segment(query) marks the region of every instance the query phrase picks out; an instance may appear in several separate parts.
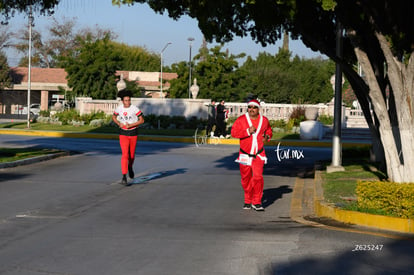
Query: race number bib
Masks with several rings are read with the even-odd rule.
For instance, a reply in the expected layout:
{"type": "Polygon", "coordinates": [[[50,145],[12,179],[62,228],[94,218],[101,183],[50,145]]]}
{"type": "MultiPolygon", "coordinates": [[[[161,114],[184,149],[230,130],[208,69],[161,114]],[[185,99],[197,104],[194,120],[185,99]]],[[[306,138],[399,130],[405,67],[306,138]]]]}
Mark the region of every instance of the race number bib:
{"type": "Polygon", "coordinates": [[[243,153],[239,154],[239,158],[234,161],[237,162],[241,164],[251,166],[252,162],[252,157],[251,157],[247,154],[241,154],[243,153]]]}

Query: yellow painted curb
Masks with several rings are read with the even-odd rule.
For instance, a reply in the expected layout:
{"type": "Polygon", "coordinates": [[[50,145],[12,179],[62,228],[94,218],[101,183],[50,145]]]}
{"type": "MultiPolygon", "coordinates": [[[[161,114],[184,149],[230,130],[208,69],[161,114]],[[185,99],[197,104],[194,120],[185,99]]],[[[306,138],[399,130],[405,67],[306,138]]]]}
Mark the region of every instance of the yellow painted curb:
{"type": "MultiPolygon", "coordinates": [[[[280,145],[281,146],[304,147],[332,147],[332,142],[330,141],[326,141],[306,140],[272,140],[268,142],[267,141],[266,145],[277,146],[279,143],[280,145]]],[[[342,145],[343,148],[371,148],[371,143],[354,142],[343,142],[342,145]]]]}
{"type": "MultiPolygon", "coordinates": [[[[138,140],[145,141],[149,141],[168,142],[179,142],[190,143],[194,143],[194,138],[190,137],[179,137],[161,136],[152,136],[142,135],[138,135],[138,140]]],[[[118,135],[116,135],[117,137],[118,139],[118,135]]]]}
{"type": "Polygon", "coordinates": [[[118,135],[114,134],[110,134],[86,133],[65,132],[51,131],[28,130],[21,130],[1,129],[0,134],[15,135],[37,136],[59,137],[74,138],[86,138],[107,139],[118,139],[118,135]]]}
{"type": "Polygon", "coordinates": [[[414,233],[414,220],[378,215],[346,210],[340,209],[329,204],[323,201],[323,194],[320,177],[320,171],[315,171],[315,182],[314,186],[315,190],[314,201],[315,215],[322,217],[326,217],[345,223],[349,223],[357,225],[369,227],[377,229],[406,233],[414,233]]]}
{"type": "Polygon", "coordinates": [[[315,201],[315,212],[317,216],[326,217],[334,219],[341,222],[354,224],[362,226],[373,227],[379,229],[399,232],[406,233],[414,233],[414,221],[410,219],[397,218],[358,212],[354,211],[349,211],[340,209],[329,205],[325,203],[320,201],[315,201]]]}

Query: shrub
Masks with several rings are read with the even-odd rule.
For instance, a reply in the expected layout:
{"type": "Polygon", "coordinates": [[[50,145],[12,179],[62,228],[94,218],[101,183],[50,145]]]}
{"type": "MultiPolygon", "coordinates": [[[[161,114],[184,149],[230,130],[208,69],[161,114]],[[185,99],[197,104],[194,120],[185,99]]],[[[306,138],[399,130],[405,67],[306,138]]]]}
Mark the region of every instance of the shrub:
{"type": "Polygon", "coordinates": [[[63,125],[67,125],[71,123],[69,122],[76,121],[81,121],[81,117],[78,111],[77,111],[73,109],[69,109],[64,111],[55,113],[53,116],[53,118],[57,118],[62,124],[63,125]]]}
{"type": "Polygon", "coordinates": [[[193,116],[187,120],[186,127],[188,129],[193,129],[197,128],[202,125],[206,125],[206,121],[198,118],[194,116],[193,116]]]}
{"type": "Polygon", "coordinates": [[[42,110],[39,112],[39,116],[42,117],[49,117],[50,115],[50,111],[48,110],[42,110]]]}
{"type": "Polygon", "coordinates": [[[305,107],[301,106],[296,106],[298,107],[295,107],[290,115],[289,119],[288,124],[289,129],[293,128],[293,126],[299,126],[301,121],[304,121],[305,119],[305,107]],[[289,126],[291,125],[292,127],[289,126]]]}
{"type": "Polygon", "coordinates": [[[228,124],[226,125],[233,125],[237,118],[238,117],[232,117],[228,118],[226,123],[228,124]]]}
{"type": "Polygon", "coordinates": [[[144,115],[145,124],[151,126],[148,128],[156,128],[157,126],[157,116],[153,114],[147,114],[149,115],[144,115]]]}
{"type": "Polygon", "coordinates": [[[96,127],[100,127],[104,125],[105,123],[105,119],[93,119],[95,120],[91,120],[89,124],[89,126],[96,127]]]}
{"type": "Polygon", "coordinates": [[[318,119],[322,124],[327,125],[333,125],[333,120],[334,120],[333,116],[327,115],[320,115],[318,119]]]}
{"type": "MultiPolygon", "coordinates": [[[[166,115],[159,115],[157,121],[158,119],[159,120],[160,126],[161,128],[165,129],[170,125],[171,121],[173,124],[173,120],[172,122],[171,119],[171,117],[166,115]]],[[[158,126],[158,121],[157,122],[157,128],[158,126]]]]}
{"type": "Polygon", "coordinates": [[[285,128],[287,124],[285,120],[281,119],[277,120],[270,120],[269,122],[271,127],[274,128],[278,128],[283,129],[285,128]]]}
{"type": "Polygon", "coordinates": [[[170,118],[170,122],[175,125],[176,128],[179,129],[184,129],[186,127],[187,121],[185,117],[183,116],[174,116],[170,118]]]}
{"type": "Polygon", "coordinates": [[[85,124],[90,124],[91,121],[94,120],[100,119],[105,121],[109,121],[108,116],[102,111],[100,110],[96,112],[95,111],[89,114],[85,114],[81,116],[80,120],[84,121],[85,124]]]}
{"type": "Polygon", "coordinates": [[[41,116],[39,117],[38,117],[37,121],[40,123],[49,123],[50,121],[50,117],[41,116]]]}
{"type": "Polygon", "coordinates": [[[385,213],[397,217],[414,219],[414,184],[404,183],[397,183],[381,181],[358,181],[356,190],[357,198],[357,204],[360,209],[368,210],[379,213],[385,213]]]}

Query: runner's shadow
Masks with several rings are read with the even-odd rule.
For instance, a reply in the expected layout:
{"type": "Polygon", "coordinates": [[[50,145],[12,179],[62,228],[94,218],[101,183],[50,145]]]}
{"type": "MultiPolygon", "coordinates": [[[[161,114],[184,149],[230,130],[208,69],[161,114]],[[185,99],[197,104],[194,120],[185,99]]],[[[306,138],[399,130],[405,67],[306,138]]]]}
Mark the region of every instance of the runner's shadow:
{"type": "Polygon", "coordinates": [[[283,194],[290,193],[292,192],[292,190],[289,186],[285,185],[284,185],[277,188],[275,188],[265,189],[263,192],[262,202],[262,206],[265,208],[269,206],[275,202],[278,199],[282,198],[283,194]]]}
{"type": "Polygon", "coordinates": [[[188,169],[186,168],[178,168],[180,169],[171,170],[167,171],[155,172],[145,175],[139,176],[140,177],[135,177],[132,181],[128,183],[129,186],[139,184],[145,184],[149,181],[153,179],[157,179],[161,178],[178,174],[182,174],[186,173],[188,169]]]}

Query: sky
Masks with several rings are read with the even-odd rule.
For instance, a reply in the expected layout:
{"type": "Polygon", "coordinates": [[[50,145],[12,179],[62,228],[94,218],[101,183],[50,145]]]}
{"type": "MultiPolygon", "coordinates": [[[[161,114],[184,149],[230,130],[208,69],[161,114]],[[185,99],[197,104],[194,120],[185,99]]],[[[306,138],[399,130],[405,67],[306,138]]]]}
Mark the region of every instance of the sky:
{"type": "MultiPolygon", "coordinates": [[[[163,65],[169,65],[183,61],[188,61],[190,53],[190,43],[187,38],[194,38],[191,47],[192,58],[197,53],[202,44],[203,36],[198,26],[198,21],[187,16],[183,17],[177,21],[169,18],[167,14],[161,15],[156,13],[146,4],[136,4],[132,6],[113,6],[110,0],[61,0],[60,4],[56,7],[54,16],[61,22],[63,17],[68,19],[75,18],[79,28],[96,26],[113,30],[118,36],[117,41],[133,46],[141,46],[152,52],[160,54],[163,48],[169,43],[163,54],[163,65]]],[[[264,47],[255,43],[250,37],[240,38],[236,37],[233,41],[225,44],[223,50],[228,49],[230,53],[236,55],[243,52],[255,59],[260,52],[267,52],[273,54],[277,53],[282,44],[281,40],[275,45],[264,47]]],[[[319,52],[314,52],[308,48],[299,40],[290,40],[290,49],[293,54],[302,57],[310,58],[322,56],[319,52]]],[[[9,21],[10,30],[15,32],[22,29],[28,23],[27,14],[18,14],[9,21]]],[[[35,29],[45,32],[52,21],[51,17],[34,14],[35,29]]],[[[8,49],[7,53],[10,66],[16,66],[20,58],[16,51],[8,49]]],[[[217,44],[208,44],[209,48],[217,44]]]]}

